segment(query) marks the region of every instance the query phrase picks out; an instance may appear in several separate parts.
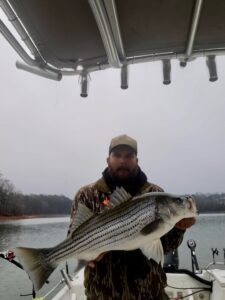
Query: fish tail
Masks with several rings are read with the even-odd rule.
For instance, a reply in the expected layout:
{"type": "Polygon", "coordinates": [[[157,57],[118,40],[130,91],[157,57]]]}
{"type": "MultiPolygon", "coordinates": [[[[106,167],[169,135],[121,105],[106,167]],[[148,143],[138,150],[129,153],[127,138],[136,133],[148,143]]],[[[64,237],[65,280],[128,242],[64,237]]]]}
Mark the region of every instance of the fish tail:
{"type": "Polygon", "coordinates": [[[33,283],[34,287],[36,291],[40,289],[43,286],[47,279],[54,270],[56,268],[56,264],[53,264],[49,262],[44,258],[46,253],[46,250],[48,251],[48,249],[36,249],[32,248],[19,247],[15,249],[16,256],[17,256],[24,269],[28,274],[29,277],[33,283]]]}

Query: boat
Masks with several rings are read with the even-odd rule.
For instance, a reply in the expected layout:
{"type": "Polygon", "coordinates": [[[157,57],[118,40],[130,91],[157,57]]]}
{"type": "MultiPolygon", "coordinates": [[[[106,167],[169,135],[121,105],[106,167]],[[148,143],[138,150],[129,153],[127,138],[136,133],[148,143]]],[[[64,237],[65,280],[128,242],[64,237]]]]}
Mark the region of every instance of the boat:
{"type": "MultiPolygon", "coordinates": [[[[212,249],[212,262],[207,265],[204,269],[200,269],[196,255],[196,242],[192,239],[188,239],[187,244],[188,248],[190,249],[192,265],[192,270],[184,269],[179,269],[179,258],[178,251],[165,256],[164,269],[166,271],[167,279],[167,283],[166,292],[170,299],[177,300],[181,299],[194,300],[221,300],[225,299],[225,262],[217,262],[214,256],[218,255],[218,248],[212,249]]],[[[82,269],[72,277],[64,270],[61,270],[62,276],[62,282],[65,283],[63,288],[53,296],[52,300],[62,300],[66,299],[71,300],[75,299],[78,300],[82,300],[86,299],[83,285],[84,275],[84,270],[82,269]]]]}
{"type": "MultiPolygon", "coordinates": [[[[194,300],[225,300],[225,262],[215,262],[215,254],[218,249],[213,249],[213,262],[208,265],[205,269],[199,269],[195,251],[196,244],[194,240],[190,239],[187,243],[191,251],[191,257],[193,265],[192,271],[185,269],[179,269],[176,263],[174,265],[174,258],[170,256],[167,257],[167,264],[163,264],[166,271],[167,279],[167,283],[166,292],[170,299],[177,300],[181,299],[194,300]],[[169,260],[171,264],[168,264],[169,260]]],[[[83,285],[84,275],[84,271],[82,268],[73,278],[63,270],[62,275],[62,281],[66,283],[63,288],[51,299],[56,300],[82,300],[86,299],[83,285]]],[[[175,256],[175,263],[176,262],[177,254],[175,256]]]]}
{"type": "MultiPolygon", "coordinates": [[[[218,79],[216,57],[225,54],[225,7],[224,0],[191,0],[187,1],[175,0],[158,1],[154,0],[49,0],[0,0],[0,6],[11,24],[11,28],[0,19],[0,32],[20,57],[22,61],[15,62],[17,68],[51,80],[61,81],[64,76],[79,76],[80,92],[80,97],[87,97],[89,92],[90,75],[111,68],[117,69],[120,77],[120,87],[126,90],[129,86],[129,74],[133,64],[154,62],[159,60],[162,64],[162,83],[166,85],[171,83],[172,60],[178,60],[180,67],[184,68],[195,59],[205,57],[209,81],[213,82],[218,79]]],[[[195,255],[195,243],[192,239],[189,243],[193,265],[193,271],[181,270],[173,265],[166,267],[168,282],[167,293],[171,299],[206,300],[225,300],[225,262],[213,262],[203,270],[199,270],[195,255]]],[[[76,299],[85,299],[83,284],[83,270],[71,276],[64,268],[61,272],[63,278],[57,285],[61,290],[51,298],[55,300],[76,299]]],[[[16,260],[7,253],[1,253],[1,257],[16,264],[16,260]]],[[[55,287],[44,297],[54,294],[55,287]]],[[[35,298],[35,290],[32,297],[35,298]]]]}
{"type": "MultiPolygon", "coordinates": [[[[225,300],[225,260],[222,262],[217,262],[214,256],[218,255],[218,248],[212,249],[212,262],[207,265],[204,269],[200,269],[196,255],[196,242],[192,239],[188,239],[187,244],[191,252],[192,270],[184,269],[179,269],[179,258],[178,251],[165,256],[164,269],[167,276],[167,283],[166,292],[171,300],[187,299],[188,300],[225,300]]],[[[70,274],[67,262],[65,267],[60,270],[61,276],[61,280],[44,295],[40,299],[46,299],[46,298],[54,300],[85,300],[86,298],[83,284],[84,278],[84,270],[83,268],[74,274],[70,274]]],[[[0,253],[0,258],[4,259],[12,263],[17,267],[23,269],[22,265],[17,260],[13,251],[9,250],[4,252],[0,253]]],[[[33,300],[40,298],[34,289],[30,293],[24,296],[32,295],[33,300]]],[[[225,257],[225,248],[223,252],[225,257]]]]}

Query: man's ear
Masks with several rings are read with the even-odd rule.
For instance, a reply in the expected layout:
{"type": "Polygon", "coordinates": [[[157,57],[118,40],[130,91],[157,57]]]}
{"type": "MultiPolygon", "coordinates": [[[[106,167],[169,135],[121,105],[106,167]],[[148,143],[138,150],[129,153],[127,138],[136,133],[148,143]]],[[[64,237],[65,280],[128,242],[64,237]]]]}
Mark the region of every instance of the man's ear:
{"type": "Polygon", "coordinates": [[[109,164],[109,158],[108,156],[106,160],[107,164],[109,164]]]}

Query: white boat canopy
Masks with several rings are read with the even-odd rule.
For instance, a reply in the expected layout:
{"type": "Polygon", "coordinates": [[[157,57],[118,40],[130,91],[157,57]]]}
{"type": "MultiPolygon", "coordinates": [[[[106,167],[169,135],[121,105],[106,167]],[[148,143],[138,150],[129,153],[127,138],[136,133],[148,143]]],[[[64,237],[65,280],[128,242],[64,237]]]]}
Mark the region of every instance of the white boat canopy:
{"type": "Polygon", "coordinates": [[[0,0],[0,6],[19,34],[29,50],[22,46],[2,20],[0,20],[0,31],[24,61],[15,63],[18,68],[52,79],[61,80],[63,75],[81,75],[81,96],[85,97],[88,93],[89,73],[108,68],[117,68],[121,70],[121,88],[126,89],[128,85],[128,65],[136,63],[155,61],[162,61],[163,83],[168,85],[171,81],[171,59],[177,59],[182,67],[195,58],[204,56],[209,70],[209,81],[217,81],[217,74],[215,56],[225,54],[225,0],[219,0],[75,0],[0,0]]]}

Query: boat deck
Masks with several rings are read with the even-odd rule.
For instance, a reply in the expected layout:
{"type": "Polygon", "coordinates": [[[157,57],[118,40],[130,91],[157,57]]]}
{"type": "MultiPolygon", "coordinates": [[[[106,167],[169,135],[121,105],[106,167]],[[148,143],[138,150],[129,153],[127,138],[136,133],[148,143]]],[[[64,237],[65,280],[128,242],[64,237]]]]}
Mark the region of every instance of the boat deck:
{"type": "MultiPolygon", "coordinates": [[[[204,270],[196,276],[204,281],[199,281],[195,278],[187,274],[183,273],[167,273],[167,279],[168,287],[165,289],[170,299],[182,299],[184,298],[188,300],[225,300],[225,269],[213,269],[211,270],[204,270]],[[206,283],[212,280],[212,291],[210,291],[210,286],[206,283]]],[[[67,284],[51,299],[56,300],[82,300],[86,299],[84,292],[83,283],[84,278],[83,276],[84,272],[81,269],[75,277],[74,277],[72,281],[66,279],[67,284]]]]}

